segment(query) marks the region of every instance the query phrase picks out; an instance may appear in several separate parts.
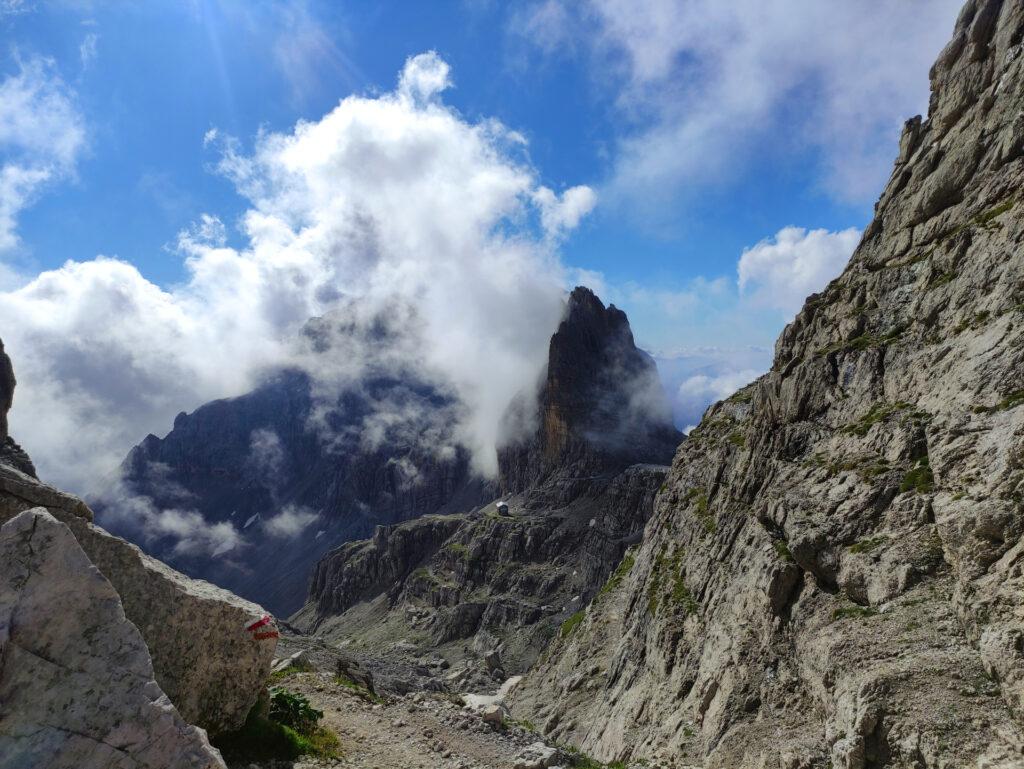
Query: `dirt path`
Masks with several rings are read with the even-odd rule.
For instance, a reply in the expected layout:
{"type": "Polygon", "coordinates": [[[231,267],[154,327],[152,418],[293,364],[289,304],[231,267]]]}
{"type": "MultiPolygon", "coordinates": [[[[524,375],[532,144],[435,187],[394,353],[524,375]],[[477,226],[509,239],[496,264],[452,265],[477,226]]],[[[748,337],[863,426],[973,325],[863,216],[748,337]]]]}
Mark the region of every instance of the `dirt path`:
{"type": "Polygon", "coordinates": [[[421,692],[379,703],[370,702],[358,693],[336,683],[327,673],[295,673],[278,685],[305,695],[313,706],[324,712],[323,723],[337,734],[343,746],[343,758],[333,761],[303,760],[294,764],[295,769],[331,766],[365,769],[512,769],[516,755],[526,746],[537,741],[538,737],[512,723],[499,730],[441,694],[421,692]]]}

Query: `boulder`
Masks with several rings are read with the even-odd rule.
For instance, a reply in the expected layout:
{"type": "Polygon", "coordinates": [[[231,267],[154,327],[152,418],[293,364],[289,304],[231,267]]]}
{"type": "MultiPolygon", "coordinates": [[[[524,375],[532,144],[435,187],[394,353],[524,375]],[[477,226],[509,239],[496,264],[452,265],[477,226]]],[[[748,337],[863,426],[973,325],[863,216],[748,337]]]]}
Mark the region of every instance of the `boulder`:
{"type": "Polygon", "coordinates": [[[19,514],[0,527],[0,764],[25,769],[215,769],[224,767],[218,752],[210,746],[203,730],[186,723],[157,683],[147,647],[138,630],[126,617],[117,591],[89,560],[69,528],[40,507],[19,514]]]}
{"type": "Polygon", "coordinates": [[[512,769],[546,769],[554,766],[558,761],[558,750],[541,742],[535,742],[522,750],[516,757],[512,769]]]}
{"type": "Polygon", "coordinates": [[[484,721],[495,726],[501,726],[505,719],[506,712],[504,707],[499,704],[491,704],[484,707],[481,712],[481,716],[484,721]]]}
{"type": "Polygon", "coordinates": [[[149,649],[158,683],[185,720],[214,733],[239,728],[264,687],[277,644],[272,623],[253,632],[247,629],[266,615],[262,608],[208,583],[186,577],[128,543],[92,523],[92,512],[80,499],[54,489],[15,469],[0,463],[0,524],[26,509],[42,506],[69,528],[88,557],[119,594],[125,615],[136,625],[149,649]]]}
{"type": "Polygon", "coordinates": [[[315,671],[315,667],[310,658],[307,650],[300,650],[286,657],[275,660],[272,666],[271,673],[279,673],[290,669],[305,672],[315,671]]]}

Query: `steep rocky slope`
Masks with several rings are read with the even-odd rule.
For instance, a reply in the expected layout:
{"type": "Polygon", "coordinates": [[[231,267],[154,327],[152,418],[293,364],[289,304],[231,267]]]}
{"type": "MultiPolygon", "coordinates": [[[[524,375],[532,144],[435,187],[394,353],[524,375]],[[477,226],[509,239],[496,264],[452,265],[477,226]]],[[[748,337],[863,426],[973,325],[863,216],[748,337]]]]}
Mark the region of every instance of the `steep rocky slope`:
{"type": "Polygon", "coordinates": [[[166,769],[223,769],[224,763],[203,732],[183,720],[155,680],[150,654],[137,628],[125,616],[117,592],[88,559],[69,529],[41,508],[23,512],[0,527],[0,765],[20,769],[166,769]]]}
{"type": "Polygon", "coordinates": [[[513,712],[604,760],[644,757],[671,766],[738,767],[1022,767],[1024,713],[1024,458],[1024,184],[1024,1],[969,0],[931,73],[932,93],[928,119],[907,122],[892,176],[847,270],[820,295],[811,296],[778,341],[770,373],[709,411],[678,453],[640,545],[575,629],[555,642],[515,694],[513,712]]]}
{"type": "MultiPolygon", "coordinates": [[[[0,525],[28,511],[42,509],[70,530],[89,562],[116,593],[119,609],[143,636],[158,686],[167,695],[182,718],[215,734],[241,726],[268,678],[276,644],[276,633],[253,633],[246,629],[265,615],[263,609],[213,585],[188,578],[93,523],[93,513],[82,500],[54,489],[8,464],[0,456],[0,525]]],[[[69,622],[95,628],[90,633],[102,633],[89,616],[56,616],[64,610],[53,604],[51,623],[69,622]]],[[[40,584],[39,589],[59,594],[73,589],[73,575],[66,584],[40,584]]],[[[7,668],[0,672],[0,687],[20,678],[19,671],[7,668]]],[[[0,633],[8,632],[20,621],[18,613],[0,624],[0,633]]],[[[0,718],[0,732],[9,735],[7,722],[0,718]]],[[[44,696],[42,686],[25,694],[44,696]]],[[[35,618],[42,623],[46,618],[43,613],[35,618]]]]}
{"type": "Polygon", "coordinates": [[[485,483],[471,473],[468,453],[456,444],[450,431],[458,404],[446,393],[393,360],[397,332],[382,321],[363,326],[342,313],[308,323],[301,341],[308,346],[307,370],[278,371],[250,394],[209,403],[190,414],[181,413],[164,439],[150,435],[131,451],[123,464],[121,481],[100,496],[96,506],[100,522],[192,576],[206,579],[263,604],[282,617],[302,606],[312,565],[333,546],[371,533],[375,525],[405,520],[421,514],[471,509],[492,494],[485,483]],[[136,510],[198,511],[210,527],[228,526],[236,535],[216,550],[182,548],[175,536],[154,537],[136,510]],[[335,386],[340,392],[324,393],[324,378],[344,383],[346,374],[333,369],[323,377],[316,376],[317,368],[344,368],[356,356],[364,370],[356,380],[335,386]]]}
{"type": "Polygon", "coordinates": [[[499,450],[500,485],[509,492],[507,516],[493,503],[463,515],[427,516],[409,523],[379,527],[371,540],[350,543],[328,554],[314,569],[309,602],[294,621],[325,637],[378,651],[403,638],[406,647],[435,649],[457,662],[473,651],[489,656],[495,677],[524,670],[559,629],[603,583],[630,543],[637,542],[667,468],[655,463],[668,461],[681,436],[674,430],[653,361],[635,346],[625,315],[613,306],[606,308],[588,289],[578,288],[569,296],[563,321],[550,342],[548,365],[539,393],[521,398],[508,415],[509,422],[533,421],[531,436],[499,450]]]}

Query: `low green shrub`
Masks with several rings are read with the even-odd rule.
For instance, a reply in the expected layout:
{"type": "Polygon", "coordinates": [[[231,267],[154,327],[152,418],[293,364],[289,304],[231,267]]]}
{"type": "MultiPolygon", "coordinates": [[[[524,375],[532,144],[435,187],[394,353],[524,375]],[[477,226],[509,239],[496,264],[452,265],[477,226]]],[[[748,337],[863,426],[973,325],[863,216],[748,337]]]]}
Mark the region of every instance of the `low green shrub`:
{"type": "Polygon", "coordinates": [[[584,617],[584,610],[579,610],[564,621],[561,626],[560,633],[560,638],[566,638],[571,635],[582,621],[584,617]]]}
{"type": "Polygon", "coordinates": [[[309,734],[314,730],[323,716],[323,712],[313,708],[306,697],[279,687],[272,687],[270,691],[270,705],[269,718],[302,734],[309,734]]]}

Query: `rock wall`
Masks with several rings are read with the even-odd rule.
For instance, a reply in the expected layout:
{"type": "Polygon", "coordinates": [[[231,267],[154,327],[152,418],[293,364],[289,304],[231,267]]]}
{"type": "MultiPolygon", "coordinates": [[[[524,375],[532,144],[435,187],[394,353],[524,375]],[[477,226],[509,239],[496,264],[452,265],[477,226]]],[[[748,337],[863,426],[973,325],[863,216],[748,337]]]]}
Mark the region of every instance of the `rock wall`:
{"type": "Polygon", "coordinates": [[[203,731],[185,722],[156,682],[149,653],[137,628],[126,618],[117,592],[92,564],[69,529],[40,507],[20,513],[0,528],[0,765],[25,769],[224,769],[219,753],[210,746],[203,731]]]}
{"type": "Polygon", "coordinates": [[[578,286],[569,294],[562,321],[550,341],[547,366],[538,393],[523,393],[504,415],[505,442],[498,449],[499,483],[503,494],[514,494],[544,488],[545,496],[538,506],[564,505],[581,493],[591,491],[589,482],[595,475],[609,477],[638,462],[667,464],[683,436],[672,426],[671,412],[652,357],[636,347],[626,314],[613,305],[606,307],[590,289],[578,286]]]}
{"type": "Polygon", "coordinates": [[[557,640],[514,694],[513,712],[603,760],[642,758],[675,767],[1024,767],[1024,611],[1022,573],[1024,553],[1024,390],[1024,183],[1024,3],[1018,0],[969,0],[933,70],[929,117],[907,122],[892,176],[847,270],[820,295],[811,296],[777,342],[773,367],[766,376],[710,410],[678,452],[628,576],[591,607],[573,632],[557,640]]]}
{"type": "Polygon", "coordinates": [[[4,349],[3,343],[0,339],[0,463],[11,465],[31,476],[35,477],[36,472],[32,462],[28,455],[13,439],[8,432],[8,413],[13,404],[16,381],[11,361],[4,349]]]}
{"type": "Polygon", "coordinates": [[[26,510],[42,506],[71,530],[90,560],[117,591],[125,613],[142,635],[152,657],[157,682],[185,720],[214,733],[240,727],[268,678],[276,644],[275,638],[257,640],[245,628],[264,614],[263,609],[213,585],[190,579],[92,523],[92,511],[79,499],[56,490],[8,466],[0,464],[0,524],[26,510]]]}

